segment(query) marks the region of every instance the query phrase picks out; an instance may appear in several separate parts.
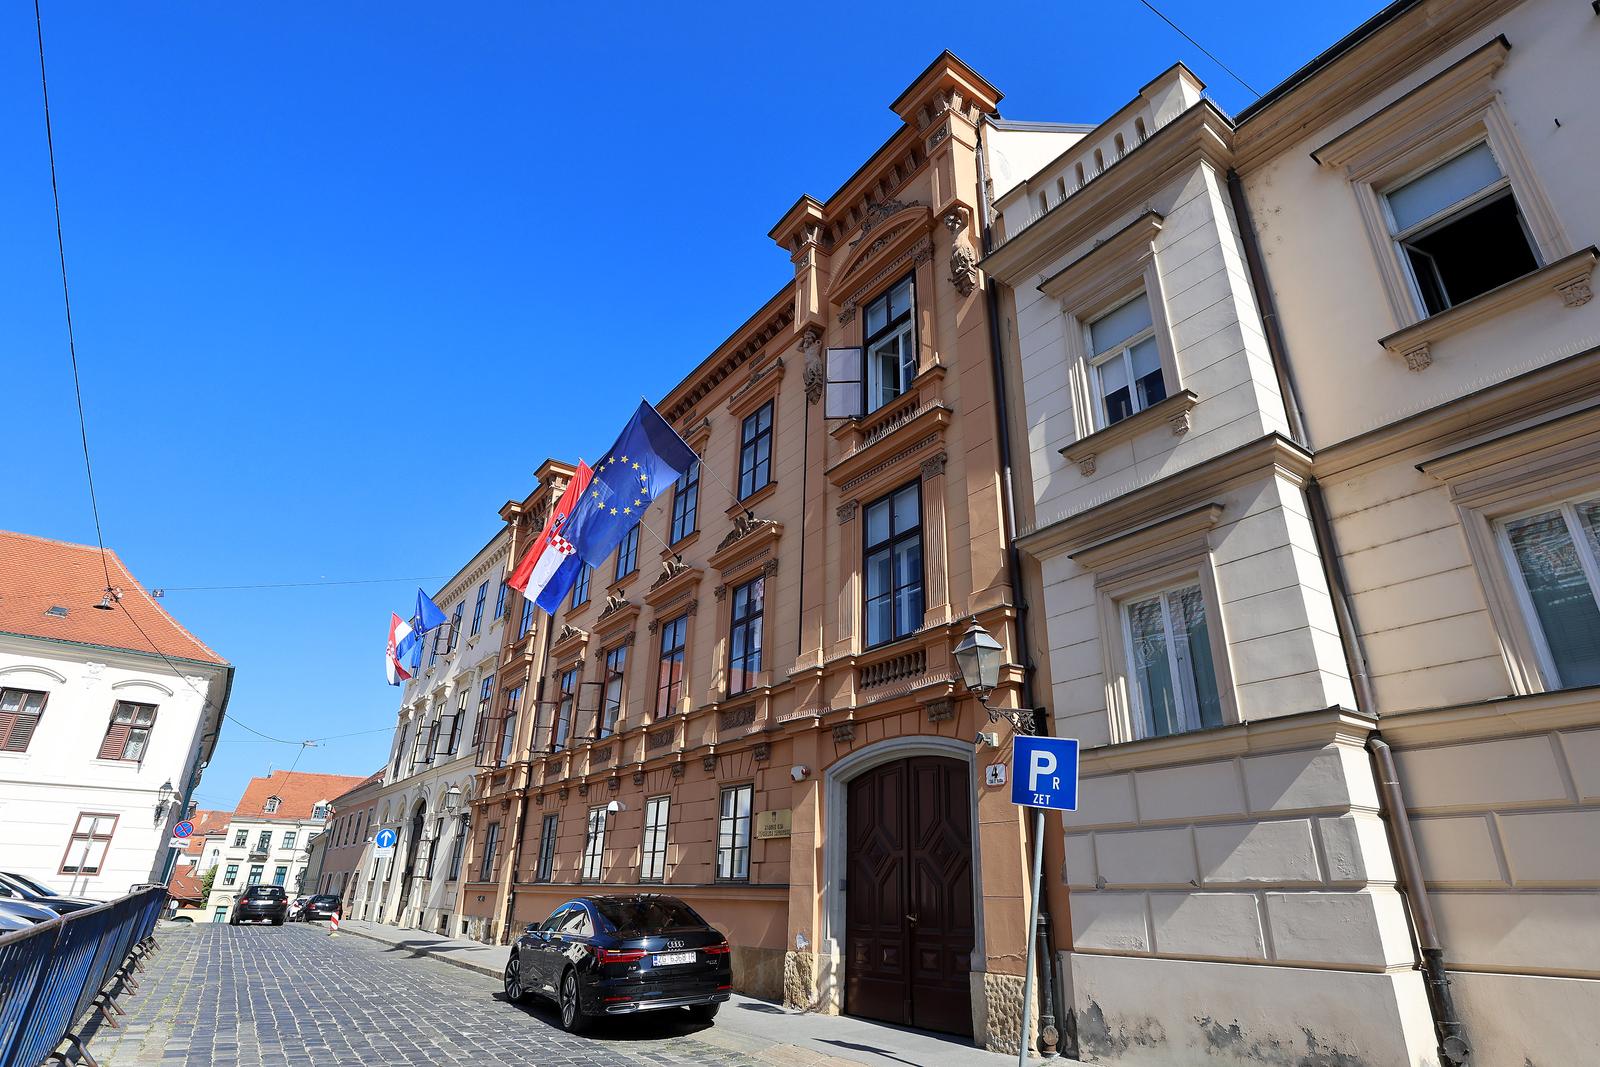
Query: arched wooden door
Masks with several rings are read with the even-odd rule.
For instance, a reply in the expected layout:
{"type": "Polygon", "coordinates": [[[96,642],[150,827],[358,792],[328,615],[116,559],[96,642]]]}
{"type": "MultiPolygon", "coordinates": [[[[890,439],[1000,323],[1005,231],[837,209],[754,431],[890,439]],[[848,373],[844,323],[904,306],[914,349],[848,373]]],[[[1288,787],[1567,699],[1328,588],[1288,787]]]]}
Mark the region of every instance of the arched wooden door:
{"type": "Polygon", "coordinates": [[[971,1035],[970,960],[976,942],[972,890],[971,789],[967,765],[954,759],[921,755],[884,764],[859,776],[848,784],[848,852],[846,880],[846,1012],[887,1022],[971,1035]]]}

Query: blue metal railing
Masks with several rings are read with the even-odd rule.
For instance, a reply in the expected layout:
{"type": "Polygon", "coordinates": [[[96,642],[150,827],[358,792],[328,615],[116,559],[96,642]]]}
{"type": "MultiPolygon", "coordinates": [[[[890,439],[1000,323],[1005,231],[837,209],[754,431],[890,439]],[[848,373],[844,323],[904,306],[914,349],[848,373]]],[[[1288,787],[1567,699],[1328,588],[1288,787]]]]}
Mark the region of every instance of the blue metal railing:
{"type": "Polygon", "coordinates": [[[67,1041],[82,1060],[97,1067],[77,1029],[96,1002],[115,1027],[113,1013],[122,1014],[113,997],[125,987],[137,988],[133,972],[142,957],[154,948],[153,932],[166,898],[165,887],[154,887],[23,930],[0,935],[0,1067],[37,1067],[67,1041]]]}

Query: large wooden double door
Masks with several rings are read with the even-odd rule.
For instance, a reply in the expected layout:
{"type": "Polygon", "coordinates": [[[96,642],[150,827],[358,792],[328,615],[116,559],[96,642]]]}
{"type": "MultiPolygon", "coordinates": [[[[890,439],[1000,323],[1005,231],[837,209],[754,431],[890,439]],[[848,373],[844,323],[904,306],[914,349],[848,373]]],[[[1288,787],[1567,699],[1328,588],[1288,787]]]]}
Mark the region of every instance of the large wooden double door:
{"type": "Polygon", "coordinates": [[[846,1013],[945,1032],[971,1035],[970,967],[975,935],[972,887],[971,787],[967,765],[957,760],[927,756],[897,760],[865,773],[848,783],[848,849],[846,893],[846,1013]]]}

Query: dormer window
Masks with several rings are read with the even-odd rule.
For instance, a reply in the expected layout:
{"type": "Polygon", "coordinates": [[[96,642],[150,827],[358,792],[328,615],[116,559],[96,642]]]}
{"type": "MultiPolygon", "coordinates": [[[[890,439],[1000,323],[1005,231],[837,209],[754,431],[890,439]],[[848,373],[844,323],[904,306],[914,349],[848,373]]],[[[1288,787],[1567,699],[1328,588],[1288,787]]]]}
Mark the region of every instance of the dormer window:
{"type": "Polygon", "coordinates": [[[272,814],[276,813],[281,805],[281,799],[276,796],[270,796],[263,805],[263,812],[267,814],[272,814]]]}
{"type": "Polygon", "coordinates": [[[1540,265],[1512,187],[1488,144],[1481,141],[1382,193],[1395,239],[1410,273],[1417,297],[1428,315],[1436,314],[1535,270],[1540,265]]]}
{"type": "Polygon", "coordinates": [[[328,815],[328,806],[327,802],[319,802],[313,807],[312,818],[319,820],[325,820],[328,815]]]}

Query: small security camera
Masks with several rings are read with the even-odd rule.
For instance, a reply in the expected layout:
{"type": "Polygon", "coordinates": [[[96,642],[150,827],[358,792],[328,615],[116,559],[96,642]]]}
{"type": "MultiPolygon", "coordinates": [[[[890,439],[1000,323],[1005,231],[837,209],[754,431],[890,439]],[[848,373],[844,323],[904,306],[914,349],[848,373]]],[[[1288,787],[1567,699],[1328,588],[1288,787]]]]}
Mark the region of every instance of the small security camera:
{"type": "Polygon", "coordinates": [[[999,748],[1000,744],[999,740],[999,736],[997,732],[979,732],[976,737],[974,742],[977,747],[999,748]]]}
{"type": "Polygon", "coordinates": [[[801,782],[810,777],[811,771],[809,767],[802,765],[795,765],[791,767],[790,773],[792,780],[796,782],[801,782]]]}

